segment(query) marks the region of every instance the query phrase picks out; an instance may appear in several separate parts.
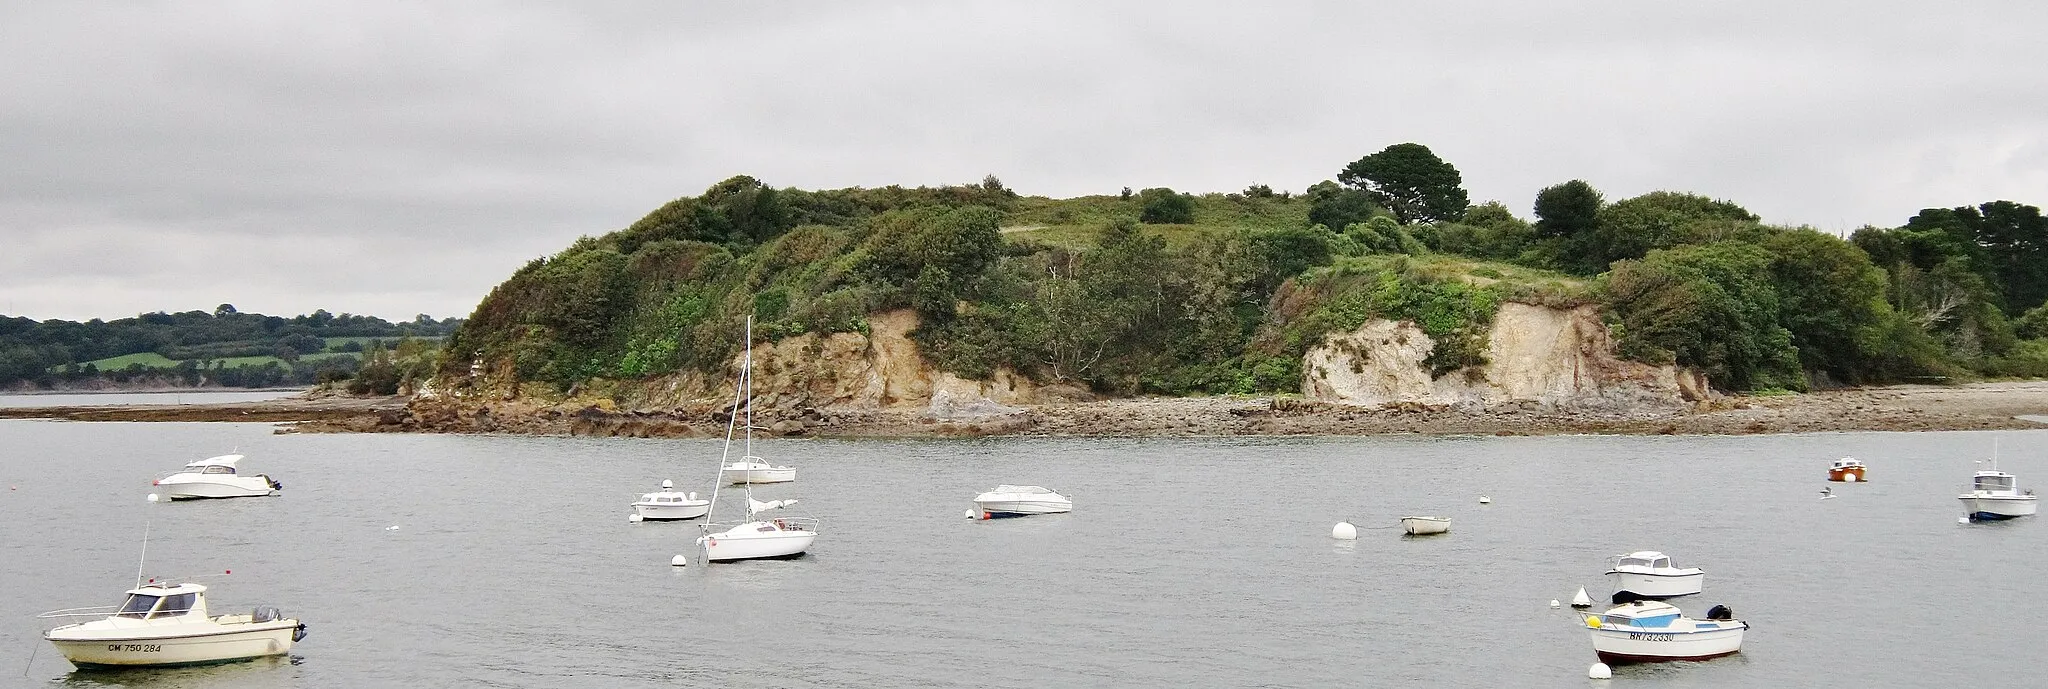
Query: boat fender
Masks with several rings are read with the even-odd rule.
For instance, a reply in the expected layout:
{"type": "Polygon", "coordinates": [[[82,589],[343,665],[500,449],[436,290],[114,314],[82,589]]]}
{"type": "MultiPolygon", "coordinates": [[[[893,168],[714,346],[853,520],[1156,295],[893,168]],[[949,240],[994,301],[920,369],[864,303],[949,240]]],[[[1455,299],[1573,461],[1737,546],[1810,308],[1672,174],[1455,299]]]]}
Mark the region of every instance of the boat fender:
{"type": "Polygon", "coordinates": [[[1732,609],[1724,605],[1715,605],[1708,610],[1707,619],[1720,621],[1733,620],[1732,609]]]}
{"type": "Polygon", "coordinates": [[[292,640],[296,642],[302,641],[307,635],[307,627],[304,623],[300,623],[293,629],[292,640]]]}

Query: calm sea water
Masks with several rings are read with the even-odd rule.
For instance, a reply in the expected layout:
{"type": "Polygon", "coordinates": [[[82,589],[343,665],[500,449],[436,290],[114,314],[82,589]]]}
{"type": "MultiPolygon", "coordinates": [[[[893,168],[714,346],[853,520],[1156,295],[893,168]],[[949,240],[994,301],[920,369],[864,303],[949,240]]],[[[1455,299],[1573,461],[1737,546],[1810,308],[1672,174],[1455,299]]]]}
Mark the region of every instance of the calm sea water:
{"type": "Polygon", "coordinates": [[[294,389],[276,390],[218,390],[163,392],[48,393],[30,394],[0,394],[0,408],[34,408],[84,406],[132,405],[207,404],[258,401],[288,397],[301,394],[304,390],[294,389]]]}
{"type": "MultiPolygon", "coordinates": [[[[1708,571],[1706,594],[1679,601],[1691,614],[1721,602],[1754,625],[1740,655],[1706,662],[1617,668],[1614,687],[2016,686],[2035,683],[2045,638],[2048,522],[1959,525],[1956,495],[1995,437],[1987,433],[1654,437],[886,441],[775,440],[757,443],[761,455],[800,467],[799,482],[764,489],[758,498],[798,497],[825,525],[808,559],[671,568],[699,529],[693,524],[627,523],[627,503],[665,478],[705,491],[719,445],[703,441],[403,435],[272,435],[267,425],[0,422],[0,591],[0,684],[157,687],[550,686],[930,687],[1157,686],[1589,686],[1590,642],[1573,613],[1546,607],[1582,586],[1599,597],[1614,554],[1656,548],[1708,571]],[[207,580],[216,611],[271,604],[307,621],[311,633],[289,659],[168,671],[77,673],[38,638],[40,610],[113,603],[133,581],[145,522],[151,533],[147,572],[170,576],[234,570],[207,580]],[[191,459],[236,449],[287,486],[281,498],[148,505],[149,480],[191,459]],[[1046,484],[1074,497],[1071,515],[979,522],[962,518],[974,493],[1000,483],[1046,484]],[[1353,543],[1327,537],[1335,521],[1390,528],[1404,513],[1452,516],[1451,534],[1417,539],[1369,528],[1353,543]],[[1837,486],[1838,499],[1817,500],[1827,460],[1848,453],[1870,462],[1872,484],[1837,486]]],[[[2048,481],[2048,431],[1999,433],[2004,466],[2028,486],[2048,481]]]]}

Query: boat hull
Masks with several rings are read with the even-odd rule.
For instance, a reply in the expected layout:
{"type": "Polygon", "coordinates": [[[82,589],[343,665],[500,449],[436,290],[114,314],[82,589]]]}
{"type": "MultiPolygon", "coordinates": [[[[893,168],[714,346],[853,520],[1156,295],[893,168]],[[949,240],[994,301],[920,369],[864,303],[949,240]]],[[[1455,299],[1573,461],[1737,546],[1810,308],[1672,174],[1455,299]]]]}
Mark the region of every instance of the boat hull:
{"type": "Polygon", "coordinates": [[[2035,515],[2037,511],[2037,499],[2033,496],[1998,496],[1966,495],[1959,498],[1969,519],[1976,521],[1995,521],[2035,515]]]}
{"type": "Polygon", "coordinates": [[[710,507],[709,501],[700,501],[702,504],[680,503],[650,504],[636,503],[632,505],[634,512],[644,520],[657,521],[683,520],[699,518],[708,514],[710,507]]]}
{"type": "Polygon", "coordinates": [[[1401,524],[1407,535],[1429,535],[1445,533],[1449,531],[1450,525],[1448,520],[1413,517],[1401,519],[1401,524]]]}
{"type": "Polygon", "coordinates": [[[727,468],[721,470],[721,478],[731,485],[748,484],[763,484],[789,482],[795,480],[795,468],[743,469],[735,469],[727,468]]]}
{"type": "Polygon", "coordinates": [[[1589,629],[1596,654],[1602,663],[1623,664],[1702,660],[1734,654],[1739,651],[1746,625],[1726,629],[1684,632],[1657,632],[1589,629]]]}
{"type": "MultiPolygon", "coordinates": [[[[181,636],[137,636],[130,634],[114,636],[65,636],[61,627],[46,638],[71,662],[81,668],[159,667],[233,662],[288,653],[292,647],[294,631],[298,626],[298,620],[280,620],[275,622],[251,625],[252,629],[219,631],[181,636]]],[[[115,630],[129,633],[135,630],[115,630]]]]}
{"type": "Polygon", "coordinates": [[[798,557],[805,553],[816,537],[816,531],[803,531],[777,530],[776,531],[739,534],[729,532],[701,537],[697,541],[708,562],[726,562],[757,559],[780,559],[798,557]]]}
{"type": "Polygon", "coordinates": [[[1608,575],[1615,578],[1616,595],[1627,593],[1639,598],[1652,599],[1665,598],[1697,594],[1703,590],[1704,572],[1695,572],[1683,574],[1656,574],[1636,572],[1610,571],[1608,575]]]}
{"type": "Polygon", "coordinates": [[[981,519],[1009,518],[1047,514],[1066,513],[1072,510],[1071,502],[1063,502],[1040,500],[977,500],[974,504],[981,519]]]}
{"type": "Polygon", "coordinates": [[[1850,467],[1839,469],[1830,469],[1828,480],[1835,482],[1862,482],[1867,480],[1865,476],[1865,467],[1850,467]]]}
{"type": "Polygon", "coordinates": [[[227,480],[202,479],[182,480],[174,477],[161,480],[157,484],[168,499],[175,500],[208,499],[244,497],[259,497],[272,495],[276,493],[267,476],[258,475],[227,480]]]}

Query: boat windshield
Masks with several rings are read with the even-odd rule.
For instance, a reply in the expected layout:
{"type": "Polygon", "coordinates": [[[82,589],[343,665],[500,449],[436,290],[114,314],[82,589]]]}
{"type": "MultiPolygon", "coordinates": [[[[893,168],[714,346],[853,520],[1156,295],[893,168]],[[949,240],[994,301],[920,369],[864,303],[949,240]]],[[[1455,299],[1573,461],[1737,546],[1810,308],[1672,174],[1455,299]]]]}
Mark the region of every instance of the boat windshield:
{"type": "Polygon", "coordinates": [[[1622,558],[1618,566],[1623,567],[1634,566],[1647,567],[1651,566],[1651,561],[1647,559],[1637,558],[1622,558]]]}
{"type": "Polygon", "coordinates": [[[236,474],[235,469],[229,466],[215,465],[206,467],[202,473],[209,474],[236,474]]]}
{"type": "Polygon", "coordinates": [[[154,595],[138,594],[131,593],[115,616],[139,619],[145,618],[158,601],[159,597],[154,595]]]}
{"type": "Polygon", "coordinates": [[[1979,491],[2011,491],[2014,485],[2013,477],[2007,476],[1978,476],[1975,480],[1975,489],[1979,491]]]}
{"type": "Polygon", "coordinates": [[[1651,567],[1662,569],[1669,568],[1672,567],[1668,558],[1658,558],[1651,563],[1651,567]]]}
{"type": "Polygon", "coordinates": [[[165,597],[155,613],[150,615],[151,618],[158,618],[182,615],[191,611],[198,595],[194,593],[185,593],[165,597]]]}

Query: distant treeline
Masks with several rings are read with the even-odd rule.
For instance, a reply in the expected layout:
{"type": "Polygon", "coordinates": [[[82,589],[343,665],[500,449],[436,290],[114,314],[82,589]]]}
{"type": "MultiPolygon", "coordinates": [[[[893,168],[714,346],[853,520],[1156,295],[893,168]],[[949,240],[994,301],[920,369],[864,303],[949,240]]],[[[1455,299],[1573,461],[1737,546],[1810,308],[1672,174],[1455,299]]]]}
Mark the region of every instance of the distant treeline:
{"type": "Polygon", "coordinates": [[[1500,202],[1470,203],[1456,167],[1410,142],[1364,156],[1299,194],[1254,184],[1240,192],[1194,195],[1158,188],[1068,199],[1018,196],[991,175],[979,185],[810,191],[776,188],[742,175],[666,204],[621,231],[579,240],[557,255],[532,261],[491,292],[452,338],[441,372],[459,376],[476,356],[509,365],[518,377],[568,388],[593,379],[636,380],[687,368],[715,370],[731,359],[743,314],[754,313],[766,338],[865,330],[868,313],[915,308],[924,355],[946,369],[977,378],[1005,366],[1037,379],[1074,381],[1112,393],[1281,392],[1300,389],[1302,353],[1329,334],[1378,318],[1413,321],[1435,341],[1429,364],[1439,376],[1484,362],[1491,320],[1503,300],[1562,306],[1599,305],[1624,357],[1700,368],[1723,390],[1805,389],[1818,385],[2048,375],[2048,224],[2037,207],[2004,200],[1922,211],[1897,226],[1866,226],[1847,238],[1809,228],[1770,225],[1733,201],[1664,190],[1612,202],[1585,180],[1569,180],[1539,191],[1526,218],[1500,202]]]}
{"type": "Polygon", "coordinates": [[[109,321],[98,319],[81,322],[0,316],[0,388],[39,388],[107,382],[122,385],[261,387],[307,384],[350,379],[375,351],[408,340],[436,341],[453,332],[462,321],[455,318],[435,319],[423,314],[411,321],[394,323],[372,316],[334,314],[321,310],[292,318],[240,312],[230,304],[221,304],[212,311],[156,312],[109,321]]]}

